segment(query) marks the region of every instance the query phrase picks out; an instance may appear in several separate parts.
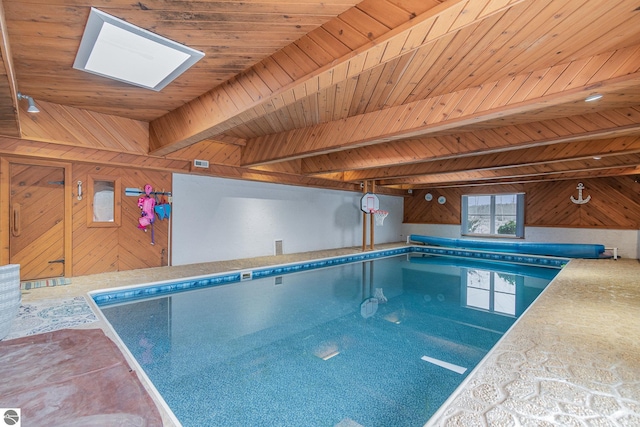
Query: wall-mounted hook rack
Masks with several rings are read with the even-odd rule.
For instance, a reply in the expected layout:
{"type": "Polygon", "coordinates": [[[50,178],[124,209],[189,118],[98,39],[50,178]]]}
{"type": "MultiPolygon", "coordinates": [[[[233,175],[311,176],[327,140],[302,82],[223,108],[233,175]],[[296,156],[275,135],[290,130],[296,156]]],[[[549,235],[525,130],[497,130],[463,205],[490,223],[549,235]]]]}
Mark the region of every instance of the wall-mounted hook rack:
{"type": "MultiPolygon", "coordinates": [[[[126,188],[125,191],[125,196],[135,196],[137,197],[142,195],[146,195],[145,191],[138,188],[126,188]]],[[[152,195],[164,195],[169,197],[173,196],[171,192],[158,191],[154,191],[149,194],[152,195]]]]}

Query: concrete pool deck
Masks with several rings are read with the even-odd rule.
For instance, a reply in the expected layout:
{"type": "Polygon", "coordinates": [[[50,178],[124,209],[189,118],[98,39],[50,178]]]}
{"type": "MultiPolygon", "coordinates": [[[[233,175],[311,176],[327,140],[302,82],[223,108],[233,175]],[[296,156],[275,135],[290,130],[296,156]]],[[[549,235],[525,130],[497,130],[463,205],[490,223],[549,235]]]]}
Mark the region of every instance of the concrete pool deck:
{"type": "Polygon", "coordinates": [[[430,426],[639,426],[640,421],[640,263],[636,260],[591,260],[575,259],[568,264],[482,362],[467,378],[463,385],[429,422],[430,426]]]}
{"type": "MultiPolygon", "coordinates": [[[[572,260],[476,369],[472,371],[463,384],[429,422],[428,426],[552,426],[621,426],[640,425],[640,281],[640,264],[638,260],[619,259],[615,260],[572,260]]],[[[154,281],[172,279],[336,256],[361,253],[360,247],[320,251],[182,266],[157,268],[75,277],[69,285],[23,291],[23,303],[84,296],[91,291],[154,281]]],[[[102,320],[84,326],[90,328],[104,328],[110,337],[114,335],[102,320]]],[[[376,249],[386,249],[405,245],[399,244],[376,245],[376,249]]],[[[163,412],[164,425],[173,426],[172,418],[163,412]]]]}

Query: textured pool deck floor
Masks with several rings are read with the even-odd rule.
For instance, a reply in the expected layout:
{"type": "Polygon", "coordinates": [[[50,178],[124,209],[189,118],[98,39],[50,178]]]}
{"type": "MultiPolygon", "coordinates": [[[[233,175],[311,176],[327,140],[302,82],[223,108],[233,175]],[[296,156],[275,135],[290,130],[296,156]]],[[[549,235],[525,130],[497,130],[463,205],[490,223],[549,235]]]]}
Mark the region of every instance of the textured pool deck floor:
{"type": "MultiPolygon", "coordinates": [[[[621,259],[617,260],[572,260],[476,369],[472,371],[463,384],[429,422],[428,426],[640,426],[640,261],[621,259]]],[[[177,278],[356,253],[362,252],[359,247],[267,257],[174,267],[167,267],[75,277],[70,285],[23,291],[23,303],[85,295],[90,291],[147,282],[177,278]]],[[[86,327],[102,327],[112,334],[103,322],[96,322],[86,327]]],[[[403,244],[376,245],[376,249],[394,248],[403,244]]],[[[173,425],[170,418],[164,414],[165,427],[173,425]]]]}
{"type": "Polygon", "coordinates": [[[459,390],[432,419],[428,425],[441,426],[640,426],[640,263],[636,260],[572,260],[469,377],[459,390]]]}

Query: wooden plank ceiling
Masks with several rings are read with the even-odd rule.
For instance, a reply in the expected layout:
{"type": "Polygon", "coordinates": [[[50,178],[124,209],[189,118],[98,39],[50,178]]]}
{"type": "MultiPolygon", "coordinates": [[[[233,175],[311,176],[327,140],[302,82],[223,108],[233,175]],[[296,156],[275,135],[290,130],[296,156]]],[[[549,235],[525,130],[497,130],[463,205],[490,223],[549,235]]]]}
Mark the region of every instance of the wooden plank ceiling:
{"type": "Polygon", "coordinates": [[[157,0],[0,0],[0,50],[0,136],[0,152],[24,155],[62,156],[77,161],[86,149],[86,159],[107,158],[98,152],[120,153],[135,158],[133,165],[186,171],[194,157],[211,161],[211,167],[198,173],[347,189],[358,188],[361,181],[375,180],[380,190],[400,194],[408,189],[553,180],[578,180],[586,177],[640,174],[640,3],[636,0],[323,0],[175,1],[157,0]],[[160,92],[154,92],[78,71],[72,66],[91,6],[206,53],[204,59],[160,92]],[[16,96],[18,91],[33,96],[43,113],[30,116],[16,96]],[[599,101],[584,102],[593,93],[604,95],[599,101]]]}

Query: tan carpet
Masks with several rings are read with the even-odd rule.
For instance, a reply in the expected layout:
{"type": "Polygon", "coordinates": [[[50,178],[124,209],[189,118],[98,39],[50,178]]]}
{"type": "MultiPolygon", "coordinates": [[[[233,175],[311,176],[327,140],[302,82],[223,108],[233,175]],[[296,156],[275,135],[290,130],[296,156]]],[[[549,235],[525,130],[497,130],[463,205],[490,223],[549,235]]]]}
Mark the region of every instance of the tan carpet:
{"type": "Polygon", "coordinates": [[[114,343],[99,329],[75,330],[71,328],[0,342],[0,407],[21,409],[23,426],[162,426],[162,420],[159,412],[151,398],[114,343]]]}

